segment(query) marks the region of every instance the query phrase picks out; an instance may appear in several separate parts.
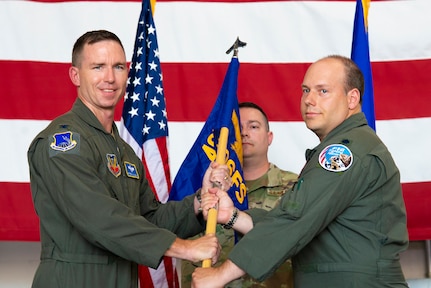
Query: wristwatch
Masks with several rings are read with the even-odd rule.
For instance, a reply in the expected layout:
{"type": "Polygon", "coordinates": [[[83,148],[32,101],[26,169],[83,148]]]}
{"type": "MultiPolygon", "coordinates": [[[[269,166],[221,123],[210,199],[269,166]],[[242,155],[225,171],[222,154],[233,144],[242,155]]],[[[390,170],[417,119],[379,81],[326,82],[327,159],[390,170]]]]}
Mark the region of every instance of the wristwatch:
{"type": "MultiPolygon", "coordinates": [[[[198,189],[195,194],[197,201],[201,204],[202,201],[201,196],[201,189],[198,189]]],[[[202,208],[201,205],[198,209],[199,212],[202,212],[202,208]]]]}
{"type": "Polygon", "coordinates": [[[196,198],[200,204],[202,202],[201,195],[201,189],[198,189],[195,194],[196,198]]]}

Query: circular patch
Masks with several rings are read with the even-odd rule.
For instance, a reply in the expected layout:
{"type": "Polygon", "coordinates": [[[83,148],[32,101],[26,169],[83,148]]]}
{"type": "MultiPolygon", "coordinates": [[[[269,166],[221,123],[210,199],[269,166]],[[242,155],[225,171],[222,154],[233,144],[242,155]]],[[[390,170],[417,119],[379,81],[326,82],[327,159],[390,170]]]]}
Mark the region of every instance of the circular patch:
{"type": "Polygon", "coordinates": [[[345,146],[341,144],[332,144],[324,148],[319,155],[319,164],[325,169],[329,171],[337,172],[341,172],[346,170],[350,168],[353,162],[353,155],[351,151],[345,146]]]}

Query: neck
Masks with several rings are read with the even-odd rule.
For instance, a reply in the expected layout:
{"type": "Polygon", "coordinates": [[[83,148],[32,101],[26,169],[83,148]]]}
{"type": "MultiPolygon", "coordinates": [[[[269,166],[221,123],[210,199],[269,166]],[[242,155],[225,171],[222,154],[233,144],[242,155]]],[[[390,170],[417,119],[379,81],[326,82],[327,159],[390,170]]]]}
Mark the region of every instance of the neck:
{"type": "Polygon", "coordinates": [[[262,159],[244,159],[243,172],[245,181],[250,180],[254,180],[259,178],[267,172],[269,168],[270,164],[268,160],[269,159],[266,159],[262,161],[262,159]]]}
{"type": "Polygon", "coordinates": [[[106,132],[111,133],[112,133],[112,126],[114,121],[115,107],[115,106],[107,108],[105,108],[99,107],[90,103],[83,97],[79,97],[84,104],[85,105],[90,109],[99,121],[104,128],[106,132]]]}
{"type": "Polygon", "coordinates": [[[112,128],[114,120],[114,111],[112,110],[95,110],[93,112],[97,118],[104,128],[106,132],[113,133],[112,128]]]}

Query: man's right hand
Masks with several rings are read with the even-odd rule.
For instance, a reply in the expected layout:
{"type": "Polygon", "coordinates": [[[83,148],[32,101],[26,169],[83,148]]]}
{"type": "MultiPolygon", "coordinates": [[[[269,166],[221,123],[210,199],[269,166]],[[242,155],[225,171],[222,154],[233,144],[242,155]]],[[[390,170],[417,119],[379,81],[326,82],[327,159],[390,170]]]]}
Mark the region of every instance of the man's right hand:
{"type": "Polygon", "coordinates": [[[213,264],[215,264],[220,256],[221,247],[216,236],[213,234],[208,234],[199,238],[191,240],[186,240],[177,238],[168,250],[166,251],[165,256],[173,257],[188,260],[194,262],[200,261],[206,259],[211,259],[213,264]]]}

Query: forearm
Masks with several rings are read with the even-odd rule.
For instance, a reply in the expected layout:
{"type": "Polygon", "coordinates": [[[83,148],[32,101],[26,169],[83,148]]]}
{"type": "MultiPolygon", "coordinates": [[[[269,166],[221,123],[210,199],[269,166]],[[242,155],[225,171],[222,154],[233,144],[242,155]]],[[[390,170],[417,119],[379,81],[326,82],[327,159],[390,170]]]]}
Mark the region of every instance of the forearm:
{"type": "Polygon", "coordinates": [[[228,283],[235,279],[237,279],[246,274],[245,272],[237,266],[230,260],[226,260],[223,264],[218,267],[214,268],[196,268],[192,275],[193,278],[192,287],[197,288],[215,288],[224,287],[228,283]]]}
{"type": "Polygon", "coordinates": [[[236,279],[237,279],[246,274],[245,272],[234,263],[231,260],[227,259],[224,263],[217,268],[219,270],[217,274],[221,279],[224,284],[228,283],[236,279]]]}
{"type": "Polygon", "coordinates": [[[181,238],[176,238],[175,240],[166,252],[165,252],[164,256],[173,257],[193,261],[190,248],[187,242],[187,240],[179,239],[181,238]]]}
{"type": "Polygon", "coordinates": [[[242,234],[245,234],[249,232],[253,227],[253,222],[251,216],[246,213],[242,211],[238,211],[238,218],[233,225],[232,228],[236,231],[242,234]]]}
{"type": "Polygon", "coordinates": [[[165,256],[173,257],[188,260],[194,262],[200,261],[206,259],[212,259],[212,263],[216,263],[220,252],[220,246],[217,237],[213,234],[208,234],[203,236],[196,239],[190,240],[192,239],[187,240],[176,238],[172,244],[165,252],[165,256]]]}

